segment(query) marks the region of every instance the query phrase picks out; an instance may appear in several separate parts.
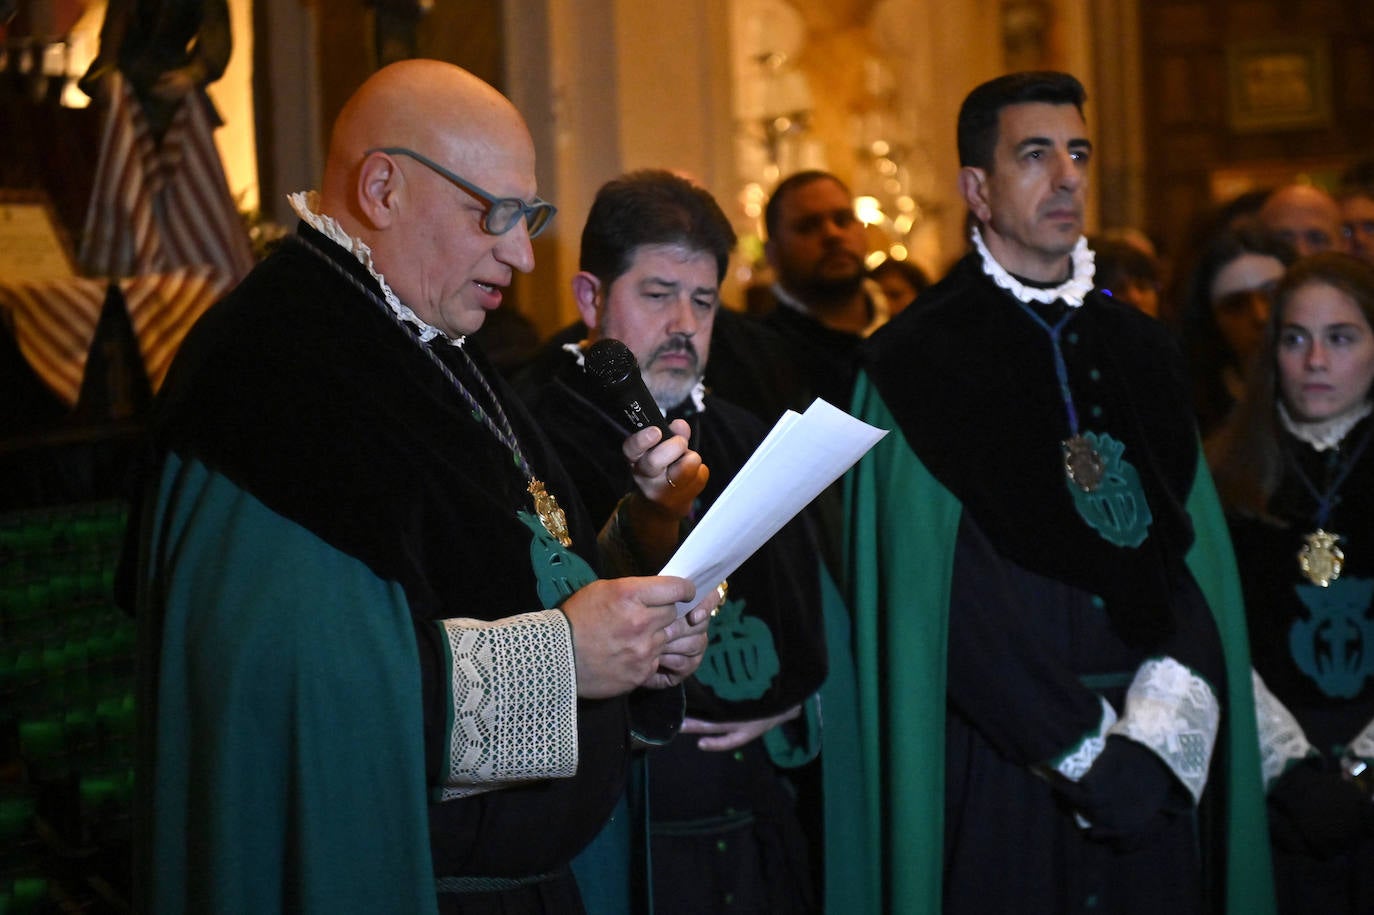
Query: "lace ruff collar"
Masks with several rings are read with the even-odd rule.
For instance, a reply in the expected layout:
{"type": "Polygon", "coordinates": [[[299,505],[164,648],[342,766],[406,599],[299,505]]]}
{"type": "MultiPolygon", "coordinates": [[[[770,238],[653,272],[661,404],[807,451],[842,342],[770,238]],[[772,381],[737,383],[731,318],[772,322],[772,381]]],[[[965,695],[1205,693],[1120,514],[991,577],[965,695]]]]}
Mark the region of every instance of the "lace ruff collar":
{"type": "Polygon", "coordinates": [[[421,342],[427,343],[437,337],[452,345],[463,346],[466,336],[453,338],[424,321],[399,299],[381,274],[375,269],[370,248],[366,243],[349,235],[333,217],[316,212],[315,208],[319,206],[318,191],[307,191],[288,194],[288,202],[299,217],[310,226],[351,253],[380,285],[385,302],[398,319],[415,327],[421,342]]]}
{"type": "MultiPolygon", "coordinates": [[[[690,392],[689,397],[693,404],[696,413],[704,412],[705,407],[704,400],[706,389],[703,380],[699,379],[690,392]]],[[[572,354],[576,360],[577,366],[585,368],[584,349],[588,341],[584,340],[580,342],[563,344],[562,349],[572,354]]],[[[661,410],[663,405],[659,405],[661,410]]]]}
{"type": "Polygon", "coordinates": [[[1319,452],[1337,448],[1352,428],[1371,413],[1374,409],[1368,401],[1363,402],[1358,408],[1346,414],[1318,422],[1300,422],[1293,419],[1281,401],[1277,405],[1280,421],[1287,431],[1319,452]]]}
{"type": "Polygon", "coordinates": [[[1049,304],[1062,299],[1068,306],[1076,308],[1081,306],[1087,293],[1092,289],[1095,272],[1094,252],[1088,248],[1086,237],[1080,237],[1071,254],[1072,268],[1069,279],[1054,288],[1039,288],[1026,285],[1007,272],[996,260],[987,248],[978,227],[974,227],[971,232],[971,239],[982,260],[983,271],[1001,288],[1005,289],[1022,302],[1049,304]]]}

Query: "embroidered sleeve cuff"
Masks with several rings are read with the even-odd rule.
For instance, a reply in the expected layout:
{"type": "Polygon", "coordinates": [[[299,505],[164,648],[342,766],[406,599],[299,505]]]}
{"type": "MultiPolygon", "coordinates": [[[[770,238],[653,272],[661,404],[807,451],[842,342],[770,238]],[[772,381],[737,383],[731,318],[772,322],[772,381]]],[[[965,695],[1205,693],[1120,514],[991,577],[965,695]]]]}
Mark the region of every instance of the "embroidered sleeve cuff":
{"type": "Polygon", "coordinates": [[[1110,732],[1136,741],[1154,752],[1188,790],[1196,803],[1205,787],[1220,720],[1220,705],[1213,690],[1205,680],[1173,658],[1164,657],[1150,660],[1141,665],[1127,693],[1124,713],[1119,721],[1110,728],[1110,732]]]}
{"type": "Polygon", "coordinates": [[[1295,764],[1316,752],[1306,737],[1295,717],[1272,693],[1257,673],[1252,668],[1252,684],[1254,695],[1263,779],[1266,792],[1280,776],[1295,764]]]}
{"type": "Polygon", "coordinates": [[[1371,720],[1365,727],[1348,745],[1345,752],[1347,756],[1356,757],[1374,766],[1374,720],[1371,720]]]}
{"type": "Polygon", "coordinates": [[[559,610],[543,610],[493,622],[464,619],[439,620],[448,652],[451,675],[447,774],[439,794],[441,800],[463,797],[522,781],[572,776],[577,768],[577,703],[575,667],[570,624],[559,610]]]}
{"type": "Polygon", "coordinates": [[[1084,735],[1082,739],[1065,753],[1051,763],[1051,767],[1061,775],[1073,782],[1078,782],[1105,749],[1107,733],[1117,721],[1117,714],[1110,704],[1103,698],[1099,697],[1102,709],[1102,717],[1097,729],[1084,735]]]}

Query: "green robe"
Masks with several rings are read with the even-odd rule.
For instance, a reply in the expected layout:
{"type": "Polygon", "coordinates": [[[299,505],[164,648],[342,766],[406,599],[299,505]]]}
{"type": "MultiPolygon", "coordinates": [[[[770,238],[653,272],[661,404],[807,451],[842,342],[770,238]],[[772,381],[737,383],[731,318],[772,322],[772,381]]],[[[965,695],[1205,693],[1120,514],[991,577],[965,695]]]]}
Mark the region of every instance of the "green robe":
{"type": "MultiPolygon", "coordinates": [[[[448,633],[464,619],[495,623],[553,607],[594,577],[596,536],[555,456],[514,397],[474,352],[474,365],[443,343],[434,352],[484,400],[476,372],[489,380],[535,473],[567,508],[573,547],[564,549],[533,518],[526,478],[443,372],[420,351],[415,338],[358,288],[374,282],[351,255],[306,227],[265,262],[189,334],[158,398],[150,428],[158,462],[142,501],[140,591],[139,911],[251,914],[427,912],[465,892],[464,911],[566,912],[578,896],[567,865],[598,834],[623,790],[630,743],[628,701],[576,699],[570,644],[556,611],[539,635],[459,656],[448,633]],[[567,724],[575,726],[575,765],[549,766],[551,755],[571,756],[567,724]],[[459,735],[461,728],[490,729],[486,743],[459,735]]],[[[680,691],[660,694],[680,721],[680,691]]]]}

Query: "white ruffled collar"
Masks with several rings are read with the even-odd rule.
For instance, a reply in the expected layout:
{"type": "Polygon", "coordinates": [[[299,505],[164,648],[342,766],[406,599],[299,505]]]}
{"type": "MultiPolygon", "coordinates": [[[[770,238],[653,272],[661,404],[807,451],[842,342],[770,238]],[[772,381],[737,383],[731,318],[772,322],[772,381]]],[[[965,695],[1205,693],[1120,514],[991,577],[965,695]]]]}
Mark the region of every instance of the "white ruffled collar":
{"type": "Polygon", "coordinates": [[[353,255],[379,284],[386,304],[398,319],[417,328],[421,342],[427,343],[437,337],[443,339],[451,345],[463,346],[466,336],[451,337],[423,320],[399,299],[380,272],[375,269],[370,248],[366,243],[351,236],[333,217],[317,212],[319,196],[316,190],[288,194],[287,200],[299,218],[353,255]]]}
{"type": "Polygon", "coordinates": [[[1038,302],[1046,305],[1062,299],[1070,307],[1076,308],[1081,306],[1088,292],[1092,289],[1095,272],[1094,252],[1088,247],[1086,237],[1080,237],[1070,255],[1072,264],[1071,275],[1063,284],[1050,288],[1042,288],[1027,286],[1004,269],[988,250],[978,227],[974,227],[971,232],[971,239],[982,260],[983,271],[1001,288],[1005,289],[1022,302],[1038,302]]]}
{"type": "Polygon", "coordinates": [[[1362,402],[1359,407],[1346,414],[1317,422],[1302,422],[1294,420],[1281,401],[1277,404],[1280,421],[1287,431],[1319,452],[1337,448],[1350,430],[1374,410],[1369,401],[1362,402]]]}
{"type": "MultiPolygon", "coordinates": [[[[702,379],[698,379],[689,395],[696,413],[704,412],[705,406],[704,399],[706,388],[702,379]]],[[[562,344],[562,350],[571,353],[574,357],[578,366],[585,368],[585,348],[588,342],[584,340],[579,342],[562,344]]]]}

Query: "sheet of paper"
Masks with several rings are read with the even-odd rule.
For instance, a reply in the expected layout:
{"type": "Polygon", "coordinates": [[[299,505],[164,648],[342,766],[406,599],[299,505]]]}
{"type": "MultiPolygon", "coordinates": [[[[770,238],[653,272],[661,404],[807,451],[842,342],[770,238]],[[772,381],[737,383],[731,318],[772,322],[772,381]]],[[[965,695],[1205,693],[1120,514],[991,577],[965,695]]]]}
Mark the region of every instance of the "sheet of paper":
{"type": "MultiPolygon", "coordinates": [[[[819,398],[802,414],[788,410],[663,568],[661,574],[684,577],[694,582],[699,597],[726,579],[765,542],[873,447],[887,432],[859,420],[819,398]]],[[[678,604],[679,615],[689,611],[696,602],[678,604]]]]}

